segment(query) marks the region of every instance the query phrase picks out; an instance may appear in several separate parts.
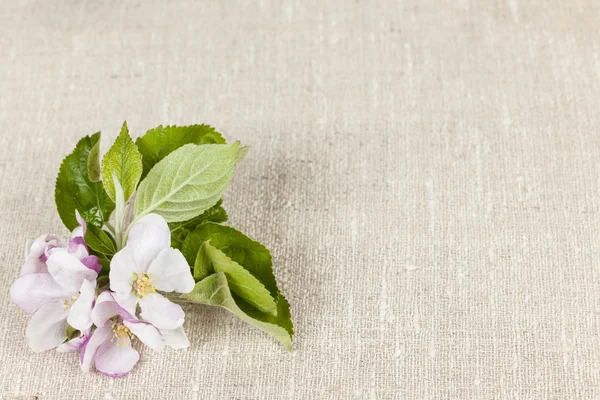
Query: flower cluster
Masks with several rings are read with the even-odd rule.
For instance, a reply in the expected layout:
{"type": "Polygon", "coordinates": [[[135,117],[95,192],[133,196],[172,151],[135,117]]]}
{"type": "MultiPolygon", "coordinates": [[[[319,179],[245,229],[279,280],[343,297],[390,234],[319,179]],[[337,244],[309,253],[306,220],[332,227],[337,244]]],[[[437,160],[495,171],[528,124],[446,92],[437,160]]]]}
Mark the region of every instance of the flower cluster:
{"type": "Polygon", "coordinates": [[[183,329],[184,315],[182,308],[161,294],[169,292],[188,293],[193,289],[195,283],[188,264],[180,251],[170,247],[170,230],[164,218],[155,214],[148,214],[132,225],[124,247],[111,259],[109,276],[99,276],[101,265],[97,256],[91,255],[85,240],[86,223],[77,212],[80,226],[73,230],[70,240],[50,235],[40,237],[27,246],[26,259],[19,278],[13,284],[10,291],[11,299],[24,311],[32,315],[26,330],[27,342],[33,351],[40,352],[55,348],[60,352],[78,352],[82,370],[88,372],[93,367],[104,374],[115,377],[126,375],[138,361],[140,355],[132,346],[132,340],[136,339],[156,351],[162,351],[166,345],[178,349],[189,347],[189,342],[183,329]]]}
{"type": "Polygon", "coordinates": [[[28,244],[21,273],[11,287],[10,294],[14,303],[31,316],[26,331],[27,342],[33,351],[41,352],[52,349],[66,353],[78,353],[82,371],[94,370],[113,377],[126,375],[139,360],[139,354],[132,344],[141,343],[159,352],[166,348],[183,349],[190,345],[184,329],[185,314],[178,301],[220,307],[277,339],[288,349],[292,348],[293,327],[289,304],[279,290],[273,271],[271,254],[267,248],[232,227],[221,224],[229,219],[222,203],[223,194],[231,182],[236,164],[244,158],[247,150],[237,142],[228,145],[222,135],[206,125],[156,127],[133,142],[126,123],[100,163],[100,133],[82,138],[61,165],[56,182],[55,197],[58,214],[71,234],[68,240],[58,236],[45,235],[28,244]]]}

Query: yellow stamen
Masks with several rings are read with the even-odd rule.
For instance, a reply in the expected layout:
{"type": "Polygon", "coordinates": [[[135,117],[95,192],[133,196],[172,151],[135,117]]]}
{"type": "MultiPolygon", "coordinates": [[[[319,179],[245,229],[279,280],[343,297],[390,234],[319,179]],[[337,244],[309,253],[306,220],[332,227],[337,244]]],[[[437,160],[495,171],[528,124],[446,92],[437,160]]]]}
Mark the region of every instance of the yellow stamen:
{"type": "Polygon", "coordinates": [[[121,323],[117,324],[113,324],[112,329],[114,336],[110,340],[110,342],[114,342],[116,338],[116,344],[117,348],[120,345],[125,346],[127,343],[127,338],[132,338],[133,340],[134,336],[126,326],[121,323]]]}
{"type": "Polygon", "coordinates": [[[133,285],[133,290],[136,295],[141,298],[151,293],[156,292],[156,289],[152,282],[152,274],[147,275],[143,274],[140,276],[135,275],[133,285]]]}
{"type": "Polygon", "coordinates": [[[72,296],[72,297],[68,299],[64,299],[63,302],[64,309],[65,311],[76,301],[78,297],[76,296],[72,296]]]}

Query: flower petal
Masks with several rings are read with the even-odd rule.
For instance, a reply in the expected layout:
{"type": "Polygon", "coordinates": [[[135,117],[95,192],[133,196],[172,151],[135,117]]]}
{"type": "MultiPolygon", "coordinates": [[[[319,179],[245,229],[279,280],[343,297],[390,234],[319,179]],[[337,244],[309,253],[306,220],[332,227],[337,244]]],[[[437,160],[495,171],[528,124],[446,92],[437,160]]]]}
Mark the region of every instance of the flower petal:
{"type": "Polygon", "coordinates": [[[21,277],[29,274],[48,273],[48,271],[46,263],[40,260],[39,257],[29,257],[26,261],[21,270],[20,275],[21,277]]]}
{"type": "Polygon", "coordinates": [[[95,366],[97,370],[106,375],[113,377],[120,377],[126,375],[135,365],[139,359],[139,354],[136,350],[132,348],[130,339],[127,337],[118,341],[112,342],[106,341],[99,346],[95,356],[95,366]]]}
{"type": "Polygon", "coordinates": [[[90,338],[90,330],[88,329],[83,333],[79,336],[72,339],[64,343],[57,347],[57,352],[62,353],[70,353],[75,352],[79,350],[86,345],[90,338]]]}
{"type": "Polygon", "coordinates": [[[113,335],[112,327],[108,324],[103,326],[96,329],[91,336],[88,342],[82,347],[80,355],[80,361],[81,367],[84,372],[89,372],[94,363],[95,356],[98,349],[103,343],[108,342],[113,335]]]}
{"type": "Polygon", "coordinates": [[[79,237],[84,238],[87,230],[87,226],[86,222],[80,214],[78,210],[76,210],[76,219],[80,225],[80,226],[76,228],[72,231],[71,238],[72,239],[79,237]]]}
{"type": "Polygon", "coordinates": [[[165,341],[158,329],[151,324],[139,321],[124,321],[123,324],[137,337],[147,346],[159,352],[163,350],[165,345],[165,341]]]}
{"type": "Polygon", "coordinates": [[[132,291],[133,277],[134,274],[141,274],[142,272],[138,266],[133,256],[133,252],[131,247],[127,246],[114,255],[110,265],[109,280],[110,278],[110,289],[115,292],[122,293],[129,293],[132,291]]]}
{"type": "Polygon", "coordinates": [[[97,256],[90,256],[83,258],[81,261],[86,267],[94,271],[98,274],[99,274],[102,268],[102,266],[97,256]]]}
{"type": "Polygon", "coordinates": [[[28,324],[26,331],[26,336],[28,344],[34,352],[40,352],[57,347],[63,343],[67,337],[66,335],[67,321],[67,314],[62,303],[58,302],[47,304],[43,306],[33,315],[28,324]]]}
{"type": "Polygon", "coordinates": [[[80,260],[81,260],[89,256],[89,249],[86,243],[82,237],[76,237],[71,239],[67,246],[67,251],[80,260]]]}
{"type": "Polygon", "coordinates": [[[100,328],[104,326],[107,320],[119,314],[118,313],[116,302],[115,302],[111,293],[107,291],[103,291],[97,298],[91,313],[91,317],[93,324],[100,328]]]}
{"type": "Polygon", "coordinates": [[[70,292],[78,292],[82,285],[85,279],[91,281],[96,279],[98,275],[96,272],[88,268],[78,259],[71,254],[66,249],[56,248],[51,253],[47,262],[49,272],[57,283],[70,292]]]}
{"type": "Polygon", "coordinates": [[[137,223],[133,225],[129,234],[126,247],[131,248],[135,259],[142,272],[146,272],[151,263],[163,249],[170,248],[171,240],[170,230],[167,223],[164,218],[156,214],[148,214],[140,219],[137,223]]]}
{"type": "Polygon", "coordinates": [[[152,281],[156,289],[167,292],[175,291],[181,293],[188,293],[192,291],[195,285],[194,279],[191,273],[191,269],[184,256],[179,250],[168,248],[160,252],[156,258],[149,266],[147,273],[152,275],[152,281]]]}
{"type": "Polygon", "coordinates": [[[141,298],[139,302],[141,309],[140,316],[146,321],[150,322],[159,329],[166,329],[170,330],[178,328],[183,325],[185,316],[184,312],[180,306],[170,301],[158,293],[152,293],[141,298]]]}
{"type": "Polygon", "coordinates": [[[135,310],[138,298],[131,294],[124,295],[120,298],[113,293],[108,291],[103,291],[98,297],[91,314],[93,323],[99,327],[103,327],[107,320],[117,315],[127,321],[139,321],[135,316],[135,310]]]}
{"type": "Polygon", "coordinates": [[[137,306],[139,298],[132,293],[111,293],[118,306],[118,312],[121,317],[125,320],[137,320],[136,313],[137,306]]]}
{"type": "Polygon", "coordinates": [[[174,330],[161,330],[161,334],[162,334],[167,345],[175,349],[181,349],[189,347],[190,343],[185,333],[183,326],[182,326],[174,330]]]}
{"type": "Polygon", "coordinates": [[[80,331],[83,331],[91,327],[92,323],[91,313],[95,298],[96,280],[92,281],[84,280],[80,290],[80,294],[76,301],[71,306],[69,311],[68,322],[70,326],[80,331]]]}
{"type": "Polygon", "coordinates": [[[42,235],[32,242],[28,250],[27,257],[44,258],[46,255],[46,253],[49,248],[60,247],[64,247],[64,241],[61,237],[53,235],[42,235]]]}
{"type": "Polygon", "coordinates": [[[71,293],[65,290],[55,282],[51,275],[41,273],[39,274],[31,274],[20,277],[13,283],[10,289],[10,295],[11,299],[19,308],[28,313],[34,313],[44,305],[50,303],[59,301],[66,298],[71,297],[71,293]]]}

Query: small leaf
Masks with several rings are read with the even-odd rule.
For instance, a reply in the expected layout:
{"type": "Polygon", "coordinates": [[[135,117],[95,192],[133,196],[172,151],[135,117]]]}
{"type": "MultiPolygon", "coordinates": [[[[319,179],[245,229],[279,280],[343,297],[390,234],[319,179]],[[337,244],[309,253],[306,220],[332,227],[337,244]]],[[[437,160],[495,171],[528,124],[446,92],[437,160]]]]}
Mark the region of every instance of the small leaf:
{"type": "MultiPolygon", "coordinates": [[[[105,280],[107,284],[109,282],[108,275],[108,274],[110,270],[110,265],[111,259],[105,255],[101,254],[91,254],[97,256],[102,267],[102,268],[99,274],[101,276],[105,276],[105,280]]],[[[99,278],[98,283],[98,284],[101,288],[101,283],[99,278]]]]}
{"type": "Polygon", "coordinates": [[[103,255],[110,256],[114,255],[117,251],[117,248],[115,242],[109,234],[103,230],[93,225],[88,225],[86,234],[84,239],[87,245],[96,252],[103,255]]]}
{"type": "Polygon", "coordinates": [[[89,179],[93,182],[97,182],[101,181],[100,153],[100,141],[97,141],[92,147],[88,156],[88,175],[89,179]]]}
{"type": "Polygon", "coordinates": [[[206,248],[209,246],[209,242],[207,241],[201,244],[201,246],[198,252],[194,263],[193,272],[193,276],[195,281],[199,281],[205,278],[215,272],[212,263],[210,255],[206,248]]]}
{"type": "Polygon", "coordinates": [[[190,265],[194,265],[198,252],[203,242],[210,241],[210,245],[220,250],[232,260],[241,265],[259,280],[269,291],[274,298],[279,293],[276,280],[273,272],[271,255],[268,249],[261,244],[251,239],[235,229],[231,227],[221,225],[209,222],[205,222],[197,227],[194,231],[187,236],[182,248],[182,252],[190,265]]]}
{"type": "Polygon", "coordinates": [[[230,290],[227,278],[223,272],[218,272],[197,283],[192,292],[182,295],[181,297],[192,302],[197,303],[221,307],[226,309],[242,320],[260,329],[269,334],[281,342],[288,350],[292,351],[292,341],[293,329],[290,316],[289,305],[284,298],[280,296],[277,303],[278,307],[276,317],[272,315],[264,313],[254,309],[239,299],[234,298],[230,290]]]}
{"type": "Polygon", "coordinates": [[[175,222],[168,224],[171,231],[171,246],[175,248],[181,249],[184,241],[188,234],[203,222],[215,222],[219,223],[227,221],[228,216],[225,210],[222,206],[222,200],[219,200],[215,205],[197,217],[187,221],[181,222],[175,222]]]}
{"type": "Polygon", "coordinates": [[[277,311],[277,306],[272,296],[262,283],[243,267],[228,257],[221,251],[212,246],[208,241],[203,243],[197,256],[194,268],[194,278],[199,280],[204,278],[214,272],[221,272],[225,274],[231,290],[232,291],[254,307],[263,312],[276,315],[277,311]]]}
{"type": "Polygon", "coordinates": [[[121,133],[116,140],[103,159],[102,170],[102,177],[104,186],[110,198],[114,201],[116,201],[115,187],[113,178],[113,174],[115,174],[123,189],[125,202],[129,199],[135,190],[142,173],[142,156],[129,135],[126,121],[122,127],[121,133]]]}
{"type": "Polygon", "coordinates": [[[136,198],[134,212],[136,220],[150,213],[160,214],[168,222],[187,221],[203,213],[217,203],[229,185],[233,175],[239,142],[229,145],[218,144],[202,145],[188,144],[173,152],[157,164],[139,186],[136,198]]]}
{"type": "Polygon", "coordinates": [[[65,158],[62,162],[56,182],[55,193],[55,200],[58,212],[67,229],[72,230],[79,225],[75,215],[77,209],[81,215],[87,222],[101,228],[107,220],[115,206],[104,190],[102,183],[91,181],[88,174],[88,165],[89,155],[93,147],[98,144],[100,137],[99,132],[91,136],[87,136],[81,139],[72,153],[65,158]]]}
{"type": "Polygon", "coordinates": [[[162,125],[149,131],[143,136],[137,139],[136,143],[143,157],[143,164],[144,166],[143,177],[145,177],[153,167],[156,164],[172,152],[187,144],[225,144],[226,142],[224,138],[210,126],[206,125],[178,126],[169,126],[163,127],[162,125]]]}
{"type": "Polygon", "coordinates": [[[246,156],[249,151],[250,147],[246,146],[244,146],[239,149],[236,161],[238,163],[244,160],[246,156]]]}

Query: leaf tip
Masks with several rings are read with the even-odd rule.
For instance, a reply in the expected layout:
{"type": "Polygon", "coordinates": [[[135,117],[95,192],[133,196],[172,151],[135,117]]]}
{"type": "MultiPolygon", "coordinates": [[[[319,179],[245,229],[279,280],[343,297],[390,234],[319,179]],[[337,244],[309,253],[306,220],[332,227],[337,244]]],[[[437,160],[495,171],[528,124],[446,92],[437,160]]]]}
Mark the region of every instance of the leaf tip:
{"type": "Polygon", "coordinates": [[[238,149],[236,157],[236,162],[238,163],[244,160],[248,153],[250,149],[250,147],[248,146],[243,146],[238,149]]]}

